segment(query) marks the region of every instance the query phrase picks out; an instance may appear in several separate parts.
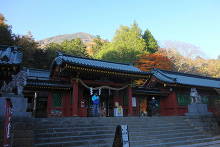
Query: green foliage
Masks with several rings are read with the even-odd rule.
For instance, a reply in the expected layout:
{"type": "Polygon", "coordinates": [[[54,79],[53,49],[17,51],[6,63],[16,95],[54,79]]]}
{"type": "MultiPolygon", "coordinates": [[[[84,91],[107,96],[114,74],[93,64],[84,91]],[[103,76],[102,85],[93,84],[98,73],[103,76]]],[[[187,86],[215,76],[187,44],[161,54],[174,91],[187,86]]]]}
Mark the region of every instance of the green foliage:
{"type": "Polygon", "coordinates": [[[12,26],[7,25],[5,22],[5,18],[1,13],[0,15],[0,45],[13,45],[14,41],[14,34],[12,34],[11,27],[12,26]]]}
{"type": "Polygon", "coordinates": [[[16,36],[15,38],[15,42],[14,40],[15,44],[14,45],[21,47],[21,49],[23,52],[23,60],[22,65],[28,67],[41,67],[39,66],[43,64],[42,62],[41,64],[42,61],[38,59],[42,57],[40,54],[39,56],[40,52],[38,46],[38,45],[32,37],[32,36],[25,35],[23,36],[16,36]]]}
{"type": "Polygon", "coordinates": [[[57,43],[52,43],[48,44],[45,48],[45,60],[44,58],[45,63],[47,66],[48,67],[50,66],[53,60],[56,56],[56,52],[59,51],[63,52],[64,53],[76,56],[84,57],[88,57],[87,50],[86,52],[86,47],[80,39],[75,39],[68,41],[66,40],[59,44],[57,43]]]}
{"type": "Polygon", "coordinates": [[[100,36],[97,36],[97,37],[93,39],[93,42],[96,44],[92,45],[92,50],[93,54],[92,52],[93,56],[94,56],[100,51],[105,44],[106,42],[102,40],[100,36]]]}
{"type": "Polygon", "coordinates": [[[45,65],[46,63],[48,68],[52,63],[52,62],[56,56],[56,52],[58,51],[62,51],[62,48],[60,44],[56,43],[52,43],[48,44],[45,48],[45,52],[46,60],[45,65]]]}
{"type": "Polygon", "coordinates": [[[137,24],[135,23],[130,26],[132,27],[122,26],[117,30],[112,42],[106,44],[102,47],[101,51],[97,54],[96,58],[102,59],[110,61],[128,63],[132,63],[136,60],[137,60],[140,55],[147,52],[143,49],[145,49],[145,43],[141,36],[141,31],[137,24]]]}
{"type": "Polygon", "coordinates": [[[67,54],[68,54],[81,57],[88,57],[88,54],[86,50],[86,46],[83,43],[78,37],[77,39],[75,39],[68,41],[67,40],[63,41],[60,45],[61,49],[61,51],[67,54]]]}
{"type": "Polygon", "coordinates": [[[154,53],[158,51],[159,46],[157,42],[149,30],[148,29],[144,32],[143,36],[143,40],[144,39],[146,44],[146,48],[145,49],[150,53],[154,53]]]}

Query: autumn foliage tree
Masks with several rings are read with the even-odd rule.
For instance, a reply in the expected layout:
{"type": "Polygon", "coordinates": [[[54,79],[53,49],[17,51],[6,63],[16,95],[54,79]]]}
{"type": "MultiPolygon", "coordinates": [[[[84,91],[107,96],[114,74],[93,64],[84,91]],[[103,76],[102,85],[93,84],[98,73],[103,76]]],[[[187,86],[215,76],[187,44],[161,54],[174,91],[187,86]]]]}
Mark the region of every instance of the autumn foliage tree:
{"type": "Polygon", "coordinates": [[[149,54],[144,54],[139,58],[140,59],[136,61],[136,66],[140,69],[144,71],[149,71],[154,68],[158,68],[166,70],[173,70],[173,64],[167,56],[162,52],[155,52],[157,53],[149,54]]]}
{"type": "MultiPolygon", "coordinates": [[[[149,71],[154,68],[158,68],[166,70],[173,70],[174,65],[173,64],[164,52],[160,51],[157,52],[152,54],[144,54],[141,56],[140,57],[135,63],[136,67],[137,67],[143,71],[149,71]]],[[[139,86],[144,84],[144,80],[139,80],[135,81],[135,84],[139,86]]]]}

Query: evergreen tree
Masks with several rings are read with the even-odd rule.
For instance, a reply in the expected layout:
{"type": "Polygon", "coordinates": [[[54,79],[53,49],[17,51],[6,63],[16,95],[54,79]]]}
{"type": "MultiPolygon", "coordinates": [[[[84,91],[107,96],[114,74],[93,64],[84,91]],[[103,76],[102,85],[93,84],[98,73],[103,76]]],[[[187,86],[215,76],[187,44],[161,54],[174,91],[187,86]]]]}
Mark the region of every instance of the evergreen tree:
{"type": "Polygon", "coordinates": [[[0,45],[13,45],[14,41],[14,35],[13,35],[11,30],[11,26],[8,25],[4,22],[6,21],[4,16],[1,14],[0,15],[0,45]]]}
{"type": "Polygon", "coordinates": [[[18,35],[16,36],[15,37],[14,45],[21,47],[21,49],[23,53],[23,58],[22,65],[26,67],[41,68],[40,64],[41,65],[43,65],[42,60],[40,60],[40,56],[41,57],[43,56],[35,55],[37,51],[40,52],[38,47],[38,43],[32,38],[32,35],[24,35],[22,36],[18,35]]]}
{"type": "Polygon", "coordinates": [[[145,39],[146,46],[146,50],[150,53],[154,53],[158,51],[159,46],[157,42],[149,30],[148,29],[144,32],[143,37],[144,41],[145,39]]]}
{"type": "Polygon", "coordinates": [[[147,52],[143,49],[145,49],[145,44],[144,40],[141,35],[141,30],[136,23],[133,23],[130,27],[126,26],[122,26],[117,30],[112,42],[108,43],[107,43],[103,46],[101,51],[97,54],[97,58],[106,60],[110,61],[128,63],[132,63],[136,60],[137,60],[140,55],[147,52]]]}
{"type": "Polygon", "coordinates": [[[97,36],[97,37],[93,39],[93,43],[94,43],[92,46],[92,54],[94,58],[96,55],[102,48],[106,42],[107,41],[102,40],[100,36],[97,36]]]}
{"type": "Polygon", "coordinates": [[[61,51],[63,51],[65,53],[76,56],[83,57],[87,57],[89,56],[87,52],[86,47],[82,41],[78,38],[76,39],[75,39],[68,41],[67,40],[63,41],[60,45],[61,47],[61,51]]]}

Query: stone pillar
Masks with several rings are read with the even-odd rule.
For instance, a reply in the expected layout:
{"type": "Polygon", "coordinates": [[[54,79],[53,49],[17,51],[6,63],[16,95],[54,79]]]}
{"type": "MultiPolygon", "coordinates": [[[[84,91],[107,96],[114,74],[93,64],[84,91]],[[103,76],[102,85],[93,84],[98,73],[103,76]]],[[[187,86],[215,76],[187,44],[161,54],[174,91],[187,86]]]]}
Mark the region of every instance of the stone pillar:
{"type": "Polygon", "coordinates": [[[132,101],[132,89],[130,85],[128,87],[128,116],[132,116],[133,114],[132,101]]]}
{"type": "Polygon", "coordinates": [[[78,81],[76,80],[72,80],[72,86],[73,88],[72,101],[73,99],[72,104],[72,116],[78,116],[78,81]]]}

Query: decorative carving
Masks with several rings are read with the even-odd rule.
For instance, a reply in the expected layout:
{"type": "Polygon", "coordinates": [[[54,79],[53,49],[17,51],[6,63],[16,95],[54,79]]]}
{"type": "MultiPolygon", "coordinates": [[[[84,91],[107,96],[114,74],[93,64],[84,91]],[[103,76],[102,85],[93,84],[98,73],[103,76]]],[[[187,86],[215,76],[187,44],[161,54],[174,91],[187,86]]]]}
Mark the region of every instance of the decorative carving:
{"type": "Polygon", "coordinates": [[[202,101],[201,97],[198,93],[196,89],[197,88],[191,88],[190,97],[191,95],[191,104],[195,103],[200,104],[202,103],[202,101]]]}
{"type": "Polygon", "coordinates": [[[4,81],[4,83],[0,90],[1,93],[12,93],[14,89],[17,90],[17,95],[23,95],[23,89],[27,82],[27,72],[23,71],[21,71],[16,75],[12,75],[12,81],[10,81],[7,85],[4,81]]]}

